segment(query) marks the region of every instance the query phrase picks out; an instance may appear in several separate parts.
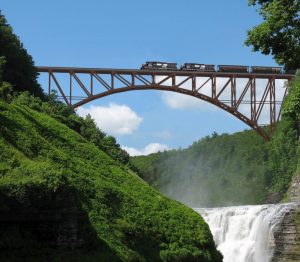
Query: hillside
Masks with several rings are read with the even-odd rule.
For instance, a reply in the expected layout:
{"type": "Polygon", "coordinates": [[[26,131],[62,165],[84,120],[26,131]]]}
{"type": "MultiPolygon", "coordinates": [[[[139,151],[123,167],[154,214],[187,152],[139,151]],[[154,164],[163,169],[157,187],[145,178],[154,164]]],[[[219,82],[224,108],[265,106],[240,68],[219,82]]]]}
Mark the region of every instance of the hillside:
{"type": "Polygon", "coordinates": [[[50,260],[69,261],[102,261],[221,261],[220,254],[216,251],[212,236],[206,223],[192,210],[177,202],[167,199],[150,187],[122,164],[114,160],[96,146],[68,127],[47,115],[16,102],[9,104],[0,99],[0,214],[1,228],[0,239],[1,261],[30,261],[39,257],[40,261],[50,260]]]}
{"type": "Polygon", "coordinates": [[[194,207],[209,206],[221,206],[243,204],[253,204],[262,202],[266,195],[265,180],[264,175],[266,169],[264,159],[266,152],[262,138],[251,131],[246,131],[230,135],[226,134],[220,135],[215,134],[210,137],[206,137],[195,143],[187,149],[170,151],[146,156],[133,157],[130,162],[136,167],[143,178],[164,194],[194,207]]]}
{"type": "Polygon", "coordinates": [[[252,204],[259,204],[269,202],[278,202],[285,196],[296,168],[297,159],[296,152],[296,146],[290,147],[287,153],[286,146],[279,151],[275,150],[275,153],[269,154],[274,149],[272,143],[266,143],[253,131],[244,131],[233,134],[214,135],[203,138],[186,149],[163,152],[146,156],[131,157],[130,163],[140,176],[165,195],[194,207],[209,206],[207,207],[252,204]],[[276,156],[277,152],[281,159],[276,156]]]}

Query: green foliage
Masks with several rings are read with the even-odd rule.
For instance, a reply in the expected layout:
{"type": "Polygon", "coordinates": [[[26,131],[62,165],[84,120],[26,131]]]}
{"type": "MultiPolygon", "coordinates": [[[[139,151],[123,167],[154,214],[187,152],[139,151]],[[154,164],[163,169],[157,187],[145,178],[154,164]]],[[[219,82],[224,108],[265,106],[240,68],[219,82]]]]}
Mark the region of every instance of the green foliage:
{"type": "Polygon", "coordinates": [[[289,118],[284,118],[278,125],[274,134],[271,140],[267,145],[268,153],[267,169],[266,178],[268,188],[270,192],[278,192],[282,195],[286,192],[290,184],[293,175],[296,169],[297,161],[297,134],[296,127],[293,122],[289,118]]]}
{"type": "Polygon", "coordinates": [[[3,80],[3,72],[6,61],[5,57],[4,56],[0,56],[0,85],[2,84],[3,80]]]}
{"type": "Polygon", "coordinates": [[[42,98],[44,97],[43,91],[37,81],[38,72],[36,70],[31,56],[29,55],[17,36],[13,33],[13,29],[7,22],[3,14],[2,15],[0,11],[0,58],[1,56],[0,64],[0,68],[2,72],[0,72],[1,77],[0,80],[5,81],[9,83],[14,87],[14,91],[28,91],[33,94],[42,98]],[[5,59],[6,63],[3,63],[3,59],[5,59]]]}
{"type": "Polygon", "coordinates": [[[226,134],[218,135],[215,133],[210,137],[205,137],[188,148],[183,150],[176,150],[154,154],[148,156],[132,157],[131,164],[136,167],[143,178],[160,191],[170,197],[174,198],[194,207],[207,206],[219,206],[243,204],[245,203],[252,204],[261,203],[266,196],[265,173],[266,172],[265,161],[267,152],[264,146],[264,141],[253,131],[246,131],[230,135],[226,134]]]}
{"type": "MultiPolygon", "coordinates": [[[[222,257],[216,250],[212,236],[207,225],[197,213],[177,202],[166,198],[161,195],[123,165],[117,163],[95,145],[103,138],[103,134],[97,133],[90,118],[84,125],[79,126],[82,131],[93,143],[89,142],[78,133],[42,112],[50,105],[24,94],[10,104],[0,101],[0,159],[0,211],[15,209],[12,203],[16,203],[40,210],[54,209],[58,206],[74,206],[73,198],[78,199],[76,207],[82,209],[102,246],[101,250],[90,248],[72,251],[46,250],[29,236],[23,235],[9,227],[0,237],[1,255],[14,259],[21,257],[38,257],[53,261],[188,261],[221,261],[222,257]],[[17,253],[15,249],[7,250],[8,246],[14,246],[14,242],[19,248],[17,253]],[[35,111],[23,104],[27,104],[41,111],[35,111]],[[3,195],[7,201],[1,202],[3,195]],[[29,242],[29,237],[34,243],[29,242]]],[[[83,233],[84,240],[93,243],[95,240],[85,226],[83,233]]],[[[58,105],[53,110],[58,119],[57,112],[61,110],[66,113],[67,122],[76,120],[70,120],[66,109],[58,105]]],[[[84,120],[78,118],[79,123],[84,120]]],[[[59,113],[62,118],[64,113],[59,113]]]]}
{"type": "Polygon", "coordinates": [[[300,9],[300,4],[299,0],[249,0],[249,5],[259,5],[259,13],[262,17],[264,21],[259,25],[255,26],[252,30],[248,31],[248,36],[245,42],[246,45],[253,46],[253,51],[259,51],[265,55],[272,54],[278,64],[284,65],[287,70],[294,70],[300,67],[300,15],[299,17],[300,9]]]}
{"type": "Polygon", "coordinates": [[[283,110],[283,116],[292,120],[296,126],[297,134],[299,139],[300,133],[300,71],[299,69],[295,77],[289,86],[289,93],[285,100],[283,110]]]}
{"type": "Polygon", "coordinates": [[[121,149],[120,145],[119,145],[114,137],[110,136],[106,136],[105,133],[101,132],[97,127],[94,121],[89,114],[88,114],[82,123],[82,124],[80,128],[80,134],[88,140],[98,146],[102,150],[112,157],[114,159],[118,161],[123,164],[127,164],[129,160],[129,155],[125,150],[121,149]]]}
{"type": "Polygon", "coordinates": [[[129,160],[129,155],[125,150],[121,149],[120,145],[116,141],[114,137],[108,136],[97,127],[93,119],[89,115],[84,119],[76,115],[75,110],[67,106],[63,103],[56,100],[56,94],[52,93],[48,98],[47,96],[47,101],[42,101],[40,98],[32,96],[27,92],[23,92],[15,96],[12,102],[14,104],[25,105],[37,111],[46,113],[57,120],[66,125],[81,135],[90,142],[94,143],[97,147],[105,152],[114,159],[123,164],[127,164],[129,160]]]}
{"type": "Polygon", "coordinates": [[[271,140],[267,144],[253,131],[246,131],[229,135],[225,134],[203,138],[186,149],[154,154],[147,156],[132,157],[129,164],[136,169],[140,176],[164,194],[194,207],[207,206],[219,206],[249,204],[259,204],[267,202],[278,202],[283,198],[289,187],[293,176],[300,161],[297,130],[298,126],[290,117],[285,116],[277,126],[271,140]]]}
{"type": "Polygon", "coordinates": [[[0,98],[7,100],[10,100],[12,98],[11,94],[13,90],[12,86],[10,86],[12,85],[6,82],[2,82],[2,84],[0,84],[0,98]]]}

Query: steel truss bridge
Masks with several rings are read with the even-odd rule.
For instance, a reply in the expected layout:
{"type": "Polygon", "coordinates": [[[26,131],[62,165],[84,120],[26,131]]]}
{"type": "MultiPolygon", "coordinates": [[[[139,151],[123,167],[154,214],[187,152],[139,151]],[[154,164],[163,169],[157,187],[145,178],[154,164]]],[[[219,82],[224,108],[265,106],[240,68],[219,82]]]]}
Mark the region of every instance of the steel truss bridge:
{"type": "Polygon", "coordinates": [[[123,92],[138,90],[157,90],[170,91],[192,96],[210,103],[230,113],[258,132],[265,140],[269,139],[269,135],[272,131],[279,120],[281,112],[281,107],[283,100],[287,93],[287,88],[276,84],[278,80],[284,80],[289,81],[295,76],[288,74],[268,74],[246,73],[205,72],[193,71],[174,71],[126,69],[108,69],[86,68],[60,67],[41,67],[37,67],[39,73],[48,75],[47,80],[49,95],[52,90],[57,90],[59,97],[63,99],[68,106],[76,108],[94,100],[110,95],[123,92]],[[265,124],[268,128],[263,126],[259,121],[263,110],[267,112],[267,121],[265,124]],[[248,108],[246,114],[245,110],[245,104],[248,108]],[[281,94],[279,98],[277,94],[281,94]]]}

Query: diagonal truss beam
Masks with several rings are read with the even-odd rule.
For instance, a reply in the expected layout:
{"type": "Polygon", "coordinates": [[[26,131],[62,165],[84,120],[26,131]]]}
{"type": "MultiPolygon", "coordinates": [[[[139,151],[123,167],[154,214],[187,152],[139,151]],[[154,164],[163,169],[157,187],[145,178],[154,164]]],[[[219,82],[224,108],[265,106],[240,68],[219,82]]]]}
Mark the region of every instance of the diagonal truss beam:
{"type": "Polygon", "coordinates": [[[235,105],[234,107],[237,111],[237,109],[241,103],[245,96],[245,95],[247,92],[251,84],[252,80],[253,79],[249,79],[246,85],[241,94],[241,95],[235,105]]]}
{"type": "Polygon", "coordinates": [[[79,85],[84,92],[85,92],[87,96],[90,96],[91,94],[87,89],[85,86],[75,73],[71,73],[71,77],[72,75],[73,77],[79,85]]]}
{"type": "MultiPolygon", "coordinates": [[[[63,90],[58,82],[56,78],[52,72],[50,72],[49,74],[50,78],[49,76],[49,81],[51,81],[51,77],[52,78],[56,85],[64,100],[70,107],[71,105],[66,96],[63,90]]],[[[49,82],[49,86],[51,86],[51,82],[49,82]]]]}
{"type": "Polygon", "coordinates": [[[97,74],[94,74],[93,72],[92,77],[93,77],[107,89],[107,90],[111,90],[112,89],[110,85],[102,78],[97,74]]]}

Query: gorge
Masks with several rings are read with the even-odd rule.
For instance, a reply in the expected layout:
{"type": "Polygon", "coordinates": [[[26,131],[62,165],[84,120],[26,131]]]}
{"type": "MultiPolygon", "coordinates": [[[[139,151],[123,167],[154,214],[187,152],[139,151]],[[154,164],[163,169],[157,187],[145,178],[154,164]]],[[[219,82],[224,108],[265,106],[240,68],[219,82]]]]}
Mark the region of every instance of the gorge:
{"type": "Polygon", "coordinates": [[[288,129],[289,125],[284,126],[287,122],[282,122],[270,143],[263,143],[251,130],[232,134],[213,135],[202,139],[186,149],[178,150],[131,158],[132,162],[141,176],[152,185],[168,196],[182,202],[196,210],[208,223],[214,237],[214,241],[224,257],[224,261],[255,262],[293,262],[300,261],[300,212],[299,208],[300,198],[300,180],[297,148],[298,142],[292,139],[293,133],[288,129]],[[284,202],[293,202],[284,204],[284,202]]]}

